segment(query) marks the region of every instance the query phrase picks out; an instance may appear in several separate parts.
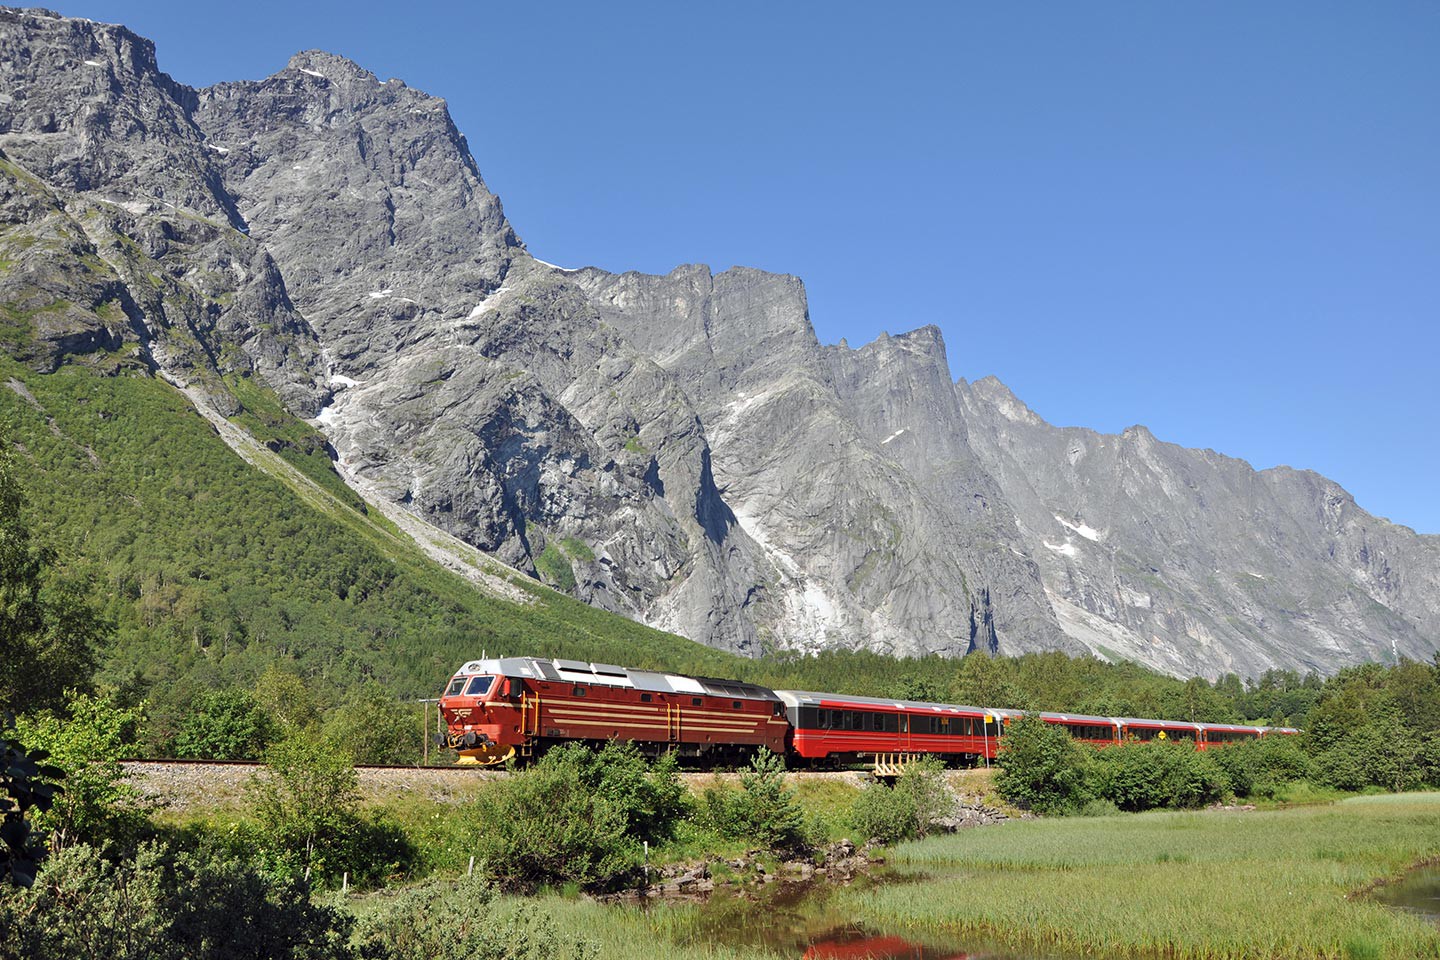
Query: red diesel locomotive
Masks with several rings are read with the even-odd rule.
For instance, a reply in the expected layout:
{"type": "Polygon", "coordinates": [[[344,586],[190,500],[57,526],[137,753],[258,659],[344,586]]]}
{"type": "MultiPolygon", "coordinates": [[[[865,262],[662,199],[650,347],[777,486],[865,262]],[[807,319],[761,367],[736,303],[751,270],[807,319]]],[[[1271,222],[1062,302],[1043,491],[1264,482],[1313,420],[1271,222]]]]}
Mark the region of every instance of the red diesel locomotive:
{"type": "MultiPolygon", "coordinates": [[[[451,680],[439,705],[446,728],[438,742],[459,752],[462,763],[497,764],[514,757],[529,758],[560,742],[579,741],[599,744],[612,739],[632,741],[647,753],[676,752],[680,758],[697,762],[729,762],[749,758],[760,746],[800,764],[830,765],[874,758],[877,769],[888,768],[916,755],[935,755],[965,765],[994,759],[1008,724],[1023,711],[771,689],[739,681],[694,677],[567,660],[504,658],[466,662],[451,680]]],[[[1294,734],[1295,729],[1090,716],[1042,712],[1041,719],[1066,728],[1073,738],[1099,746],[1135,739],[1188,740],[1202,750],[1272,734],[1294,734]]]]}
{"type": "Polygon", "coordinates": [[[560,742],[575,741],[599,743],[614,739],[632,741],[648,752],[675,751],[683,759],[710,762],[743,760],[761,747],[783,755],[789,728],[780,699],[766,688],[737,681],[692,677],[561,659],[506,658],[470,661],[452,679],[439,703],[447,729],[442,744],[457,749],[463,762],[497,764],[514,757],[529,758],[560,742]]]}

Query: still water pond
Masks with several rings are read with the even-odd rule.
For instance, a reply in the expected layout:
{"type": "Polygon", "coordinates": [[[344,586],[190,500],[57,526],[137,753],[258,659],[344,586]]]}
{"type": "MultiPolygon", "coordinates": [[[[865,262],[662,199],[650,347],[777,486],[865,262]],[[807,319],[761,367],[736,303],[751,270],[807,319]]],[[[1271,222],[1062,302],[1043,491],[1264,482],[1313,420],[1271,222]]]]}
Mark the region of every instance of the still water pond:
{"type": "Polygon", "coordinates": [[[1024,952],[998,948],[970,938],[873,927],[854,921],[854,897],[875,882],[910,886],[917,897],[924,897],[925,876],[890,874],[878,880],[860,880],[853,888],[837,889],[827,884],[776,884],[739,895],[718,892],[707,901],[688,905],[658,906],[651,909],[673,910],[684,917],[674,928],[687,943],[708,943],[736,947],[761,947],[778,954],[808,960],[970,960],[1071,960],[1065,955],[1024,952]]]}
{"type": "Polygon", "coordinates": [[[1440,865],[1433,865],[1412,872],[1403,880],[1380,888],[1375,895],[1377,900],[1390,906],[1420,914],[1440,924],[1440,865]]]}

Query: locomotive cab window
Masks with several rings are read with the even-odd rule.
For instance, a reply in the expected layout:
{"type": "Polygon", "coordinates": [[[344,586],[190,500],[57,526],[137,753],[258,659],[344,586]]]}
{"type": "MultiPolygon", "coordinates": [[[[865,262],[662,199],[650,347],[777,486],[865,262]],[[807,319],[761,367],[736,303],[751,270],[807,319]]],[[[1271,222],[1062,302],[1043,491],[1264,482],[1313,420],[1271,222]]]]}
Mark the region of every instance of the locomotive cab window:
{"type": "Polygon", "coordinates": [[[495,678],[492,676],[477,676],[470,679],[469,685],[465,692],[467,696],[483,696],[488,692],[493,684],[495,678]]]}
{"type": "Polygon", "coordinates": [[[446,691],[446,696],[455,696],[460,694],[464,688],[467,677],[463,676],[458,676],[452,679],[446,691]]]}

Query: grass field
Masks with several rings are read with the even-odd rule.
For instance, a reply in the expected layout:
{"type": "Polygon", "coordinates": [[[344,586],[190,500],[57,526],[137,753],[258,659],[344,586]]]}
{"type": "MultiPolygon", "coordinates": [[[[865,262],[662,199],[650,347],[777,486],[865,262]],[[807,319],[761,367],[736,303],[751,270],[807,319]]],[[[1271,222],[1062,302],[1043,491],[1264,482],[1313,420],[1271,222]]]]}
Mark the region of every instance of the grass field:
{"type": "Polygon", "coordinates": [[[861,895],[855,913],[876,928],[971,934],[995,941],[1088,957],[1241,958],[1440,958],[1440,928],[1373,902],[1363,891],[1421,861],[1440,856],[1440,793],[1353,798],[1338,804],[1276,811],[1164,813],[1089,819],[1070,818],[1015,823],[907,845],[896,850],[896,863],[933,874],[918,897],[913,885],[882,886],[861,895]]]}

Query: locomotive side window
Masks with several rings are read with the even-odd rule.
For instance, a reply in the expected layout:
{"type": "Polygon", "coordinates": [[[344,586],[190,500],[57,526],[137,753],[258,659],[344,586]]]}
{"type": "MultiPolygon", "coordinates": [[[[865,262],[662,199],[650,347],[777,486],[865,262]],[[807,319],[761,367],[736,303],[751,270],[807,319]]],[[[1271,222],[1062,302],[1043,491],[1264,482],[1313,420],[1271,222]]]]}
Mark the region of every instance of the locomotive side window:
{"type": "Polygon", "coordinates": [[[652,694],[648,693],[642,693],[640,697],[641,702],[652,702],[652,694]]]}
{"type": "Polygon", "coordinates": [[[732,702],[732,709],[739,710],[743,708],[743,704],[742,701],[736,700],[732,702]]]}
{"type": "Polygon", "coordinates": [[[692,706],[702,706],[702,698],[698,697],[692,697],[692,706]]]}
{"type": "Polygon", "coordinates": [[[488,692],[493,683],[495,678],[492,676],[477,676],[472,678],[466,691],[466,696],[482,696],[488,692]]]}
{"type": "Polygon", "coordinates": [[[578,685],[573,687],[572,691],[572,695],[576,697],[582,697],[586,696],[586,689],[583,687],[578,685]]]}

